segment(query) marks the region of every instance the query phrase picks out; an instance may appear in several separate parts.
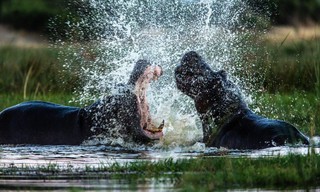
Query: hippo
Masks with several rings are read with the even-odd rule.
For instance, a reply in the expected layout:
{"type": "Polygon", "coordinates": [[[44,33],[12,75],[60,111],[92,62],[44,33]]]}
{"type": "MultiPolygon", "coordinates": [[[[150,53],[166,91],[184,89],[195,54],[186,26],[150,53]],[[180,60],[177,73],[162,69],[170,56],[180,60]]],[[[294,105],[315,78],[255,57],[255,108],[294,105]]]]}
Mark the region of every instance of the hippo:
{"type": "Polygon", "coordinates": [[[149,107],[146,96],[146,91],[151,81],[156,80],[162,75],[162,68],[157,65],[153,65],[149,62],[145,60],[139,60],[135,65],[127,83],[119,85],[119,90],[117,94],[104,96],[91,105],[82,108],[78,107],[67,106],[41,101],[30,101],[21,103],[3,110],[0,114],[0,144],[28,144],[51,145],[78,145],[97,134],[103,133],[108,136],[121,137],[127,142],[147,143],[153,140],[157,140],[163,136],[162,130],[164,122],[157,127],[153,124],[149,111],[149,107]]]}
{"type": "Polygon", "coordinates": [[[226,70],[222,70],[214,72],[198,53],[194,51],[190,51],[183,55],[180,63],[175,69],[175,77],[177,88],[183,93],[187,95],[194,100],[194,104],[202,124],[203,134],[203,142],[210,147],[222,147],[232,149],[259,149],[277,146],[282,146],[288,144],[294,144],[299,143],[309,145],[309,138],[303,134],[294,126],[284,121],[271,119],[266,118],[254,113],[248,106],[244,99],[243,95],[235,83],[228,79],[226,70]]]}

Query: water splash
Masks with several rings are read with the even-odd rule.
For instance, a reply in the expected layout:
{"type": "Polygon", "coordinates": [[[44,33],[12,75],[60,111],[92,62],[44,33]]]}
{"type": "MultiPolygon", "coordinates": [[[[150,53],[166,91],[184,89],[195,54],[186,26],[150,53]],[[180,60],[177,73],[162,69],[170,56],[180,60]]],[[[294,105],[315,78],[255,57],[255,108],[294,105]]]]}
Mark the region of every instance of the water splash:
{"type": "Polygon", "coordinates": [[[79,89],[75,90],[76,95],[75,100],[81,103],[94,102],[99,96],[112,93],[116,84],[126,82],[135,62],[139,59],[146,59],[163,67],[164,74],[157,82],[153,83],[148,91],[148,98],[152,115],[155,120],[155,124],[160,124],[162,120],[166,119],[165,130],[165,136],[161,143],[166,144],[183,145],[193,143],[202,137],[201,127],[193,105],[193,101],[180,93],[176,88],[173,72],[183,54],[192,50],[199,52],[211,66],[214,70],[225,69],[231,74],[231,78],[245,89],[250,80],[240,81],[235,74],[239,70],[239,66],[247,64],[242,57],[243,53],[250,49],[245,40],[249,33],[243,18],[244,14],[248,17],[248,7],[243,0],[229,0],[225,1],[211,0],[180,0],[168,1],[146,0],[112,0],[108,1],[94,0],[84,0],[79,3],[83,6],[78,11],[80,19],[68,21],[68,35],[71,45],[63,41],[63,45],[69,48],[67,52],[68,59],[64,60],[64,67],[81,77],[83,84],[79,89]]]}

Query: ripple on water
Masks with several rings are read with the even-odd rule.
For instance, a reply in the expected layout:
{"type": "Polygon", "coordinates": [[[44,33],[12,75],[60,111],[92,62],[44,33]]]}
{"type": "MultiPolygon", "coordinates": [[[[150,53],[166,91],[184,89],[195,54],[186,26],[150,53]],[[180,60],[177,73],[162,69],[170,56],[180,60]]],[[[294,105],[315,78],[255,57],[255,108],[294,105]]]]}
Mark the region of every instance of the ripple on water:
{"type": "Polygon", "coordinates": [[[203,157],[213,157],[225,156],[237,158],[240,157],[247,157],[252,158],[263,157],[282,156],[292,154],[306,155],[312,152],[313,153],[320,154],[320,150],[319,143],[313,147],[303,146],[282,146],[269,148],[258,150],[233,150],[221,148],[212,148],[214,147],[205,148],[203,143],[197,143],[191,146],[179,146],[163,148],[148,146],[133,148],[102,146],[38,146],[34,145],[18,146],[1,146],[0,161],[0,167],[21,166],[26,165],[37,166],[42,165],[55,164],[62,168],[67,168],[71,165],[76,168],[84,168],[87,166],[97,167],[103,164],[104,166],[111,165],[115,163],[122,164],[138,161],[157,161],[170,158],[174,160],[183,159],[203,157]]]}

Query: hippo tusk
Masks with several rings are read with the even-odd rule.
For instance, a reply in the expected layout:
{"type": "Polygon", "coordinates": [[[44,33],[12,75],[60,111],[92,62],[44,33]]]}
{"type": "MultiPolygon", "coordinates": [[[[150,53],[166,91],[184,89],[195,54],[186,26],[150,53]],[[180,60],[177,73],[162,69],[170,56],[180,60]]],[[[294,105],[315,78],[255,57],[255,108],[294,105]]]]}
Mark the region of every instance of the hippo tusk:
{"type": "Polygon", "coordinates": [[[165,127],[164,126],[165,121],[163,120],[161,124],[159,125],[158,129],[161,130],[165,127]]]}
{"type": "Polygon", "coordinates": [[[165,121],[163,120],[161,124],[160,123],[159,127],[157,127],[152,124],[151,127],[146,129],[147,130],[151,132],[161,132],[164,127],[164,125],[165,121]]]}

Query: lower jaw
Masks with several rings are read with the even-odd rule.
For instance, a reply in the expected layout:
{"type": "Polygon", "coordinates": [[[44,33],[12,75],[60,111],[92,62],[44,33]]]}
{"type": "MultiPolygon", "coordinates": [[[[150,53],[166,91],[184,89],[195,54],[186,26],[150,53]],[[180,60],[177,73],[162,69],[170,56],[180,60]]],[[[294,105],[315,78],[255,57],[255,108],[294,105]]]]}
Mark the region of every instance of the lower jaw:
{"type": "Polygon", "coordinates": [[[144,135],[150,139],[152,140],[156,140],[160,139],[163,135],[163,132],[152,132],[147,130],[143,130],[144,135]]]}

